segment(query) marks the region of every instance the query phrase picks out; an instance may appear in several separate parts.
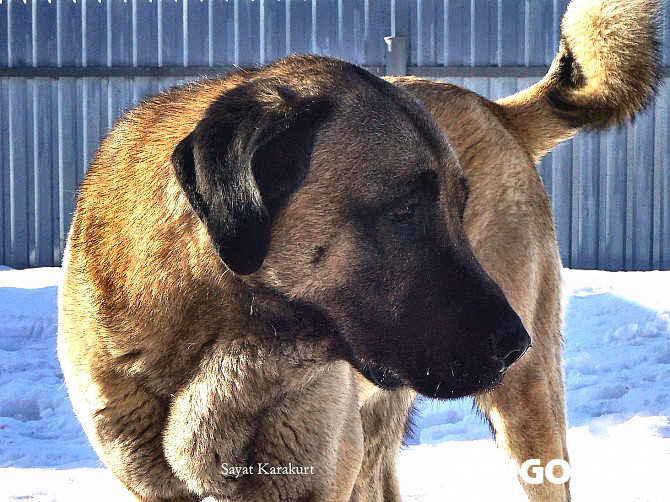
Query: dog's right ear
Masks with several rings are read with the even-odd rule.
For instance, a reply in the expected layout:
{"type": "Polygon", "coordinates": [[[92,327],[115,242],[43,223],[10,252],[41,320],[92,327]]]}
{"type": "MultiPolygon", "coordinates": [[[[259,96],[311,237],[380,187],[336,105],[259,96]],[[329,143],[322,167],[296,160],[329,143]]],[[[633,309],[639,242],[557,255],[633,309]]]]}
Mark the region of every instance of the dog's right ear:
{"type": "Polygon", "coordinates": [[[245,82],[219,96],[209,107],[192,132],[178,144],[171,157],[175,174],[191,205],[207,229],[212,245],[226,265],[235,273],[243,275],[252,273],[261,266],[269,245],[272,217],[282,203],[299,184],[306,173],[314,134],[328,107],[325,99],[314,97],[305,98],[297,95],[293,90],[269,79],[245,82]]]}

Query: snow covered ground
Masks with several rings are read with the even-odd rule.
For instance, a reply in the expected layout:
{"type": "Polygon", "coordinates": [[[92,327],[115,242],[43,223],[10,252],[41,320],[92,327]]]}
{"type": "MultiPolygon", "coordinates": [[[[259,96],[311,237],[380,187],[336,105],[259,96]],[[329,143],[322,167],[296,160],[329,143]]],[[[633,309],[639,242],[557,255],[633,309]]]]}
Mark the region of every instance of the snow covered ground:
{"type": "MultiPolygon", "coordinates": [[[[670,272],[617,273],[565,270],[566,311],[565,358],[569,430],[568,437],[573,475],[572,486],[574,500],[619,501],[670,501],[670,352],[670,272]]],[[[61,272],[56,268],[17,271],[0,268],[0,502],[12,500],[54,501],[116,501],[131,500],[108,472],[99,463],[78,424],[69,403],[56,356],[56,294],[61,272]]],[[[470,399],[451,402],[422,401],[416,435],[400,458],[400,481],[404,501],[483,500],[512,501],[525,500],[520,487],[492,442],[489,430],[473,412],[470,399]]]]}

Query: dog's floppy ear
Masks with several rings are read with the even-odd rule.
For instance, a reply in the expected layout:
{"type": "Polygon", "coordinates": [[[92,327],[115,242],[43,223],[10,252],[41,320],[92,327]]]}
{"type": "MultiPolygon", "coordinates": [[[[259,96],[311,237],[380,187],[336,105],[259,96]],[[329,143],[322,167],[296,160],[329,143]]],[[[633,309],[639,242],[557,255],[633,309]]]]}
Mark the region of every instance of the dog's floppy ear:
{"type": "Polygon", "coordinates": [[[301,97],[293,90],[270,79],[248,81],[224,93],[211,104],[195,128],[175,149],[172,160],[176,176],[194,210],[206,226],[212,245],[224,262],[233,272],[243,275],[253,273],[261,266],[268,249],[272,219],[285,200],[298,186],[306,174],[310,160],[312,145],[318,126],[328,109],[327,99],[320,97],[301,97]]]}

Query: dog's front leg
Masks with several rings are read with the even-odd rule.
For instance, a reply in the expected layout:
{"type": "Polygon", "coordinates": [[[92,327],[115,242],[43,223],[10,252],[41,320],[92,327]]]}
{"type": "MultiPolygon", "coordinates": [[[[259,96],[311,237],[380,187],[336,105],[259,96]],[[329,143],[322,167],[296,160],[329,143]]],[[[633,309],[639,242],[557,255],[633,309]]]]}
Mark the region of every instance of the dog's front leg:
{"type": "Polygon", "coordinates": [[[166,457],[175,474],[195,493],[202,496],[211,494],[234,495],[234,475],[228,475],[227,467],[244,467],[247,455],[246,451],[253,437],[255,425],[253,418],[272,402],[272,384],[267,387],[269,392],[264,393],[256,386],[261,382],[256,382],[260,361],[259,354],[252,354],[253,348],[234,343],[215,345],[212,351],[201,363],[199,370],[189,383],[174,396],[163,435],[163,444],[166,457]]]}
{"type": "MultiPolygon", "coordinates": [[[[356,491],[360,502],[400,502],[401,498],[397,475],[397,461],[407,427],[410,412],[416,393],[405,386],[395,390],[378,390],[362,404],[360,411],[364,435],[364,448],[365,454],[362,467],[356,483],[356,491]]],[[[371,385],[363,377],[359,377],[359,387],[371,385]]]]}
{"type": "Polygon", "coordinates": [[[175,473],[193,493],[236,501],[295,500],[348,500],[362,459],[362,434],[351,367],[342,362],[296,366],[279,351],[242,343],[234,346],[228,344],[215,347],[210,355],[201,363],[199,371],[189,384],[177,394],[172,402],[164,435],[165,456],[175,473]]]}
{"type": "MultiPolygon", "coordinates": [[[[508,371],[501,385],[491,392],[477,397],[476,401],[479,407],[487,416],[494,430],[499,447],[515,462],[521,473],[521,466],[528,461],[535,466],[528,474],[531,484],[521,477],[520,481],[531,502],[566,502],[570,501],[569,481],[554,483],[545,474],[546,466],[553,460],[569,462],[565,432],[566,426],[563,381],[559,354],[553,354],[545,347],[543,357],[538,349],[541,344],[539,339],[523,358],[508,371]]],[[[562,469],[551,464],[553,479],[559,481],[563,474],[562,469]]]]}

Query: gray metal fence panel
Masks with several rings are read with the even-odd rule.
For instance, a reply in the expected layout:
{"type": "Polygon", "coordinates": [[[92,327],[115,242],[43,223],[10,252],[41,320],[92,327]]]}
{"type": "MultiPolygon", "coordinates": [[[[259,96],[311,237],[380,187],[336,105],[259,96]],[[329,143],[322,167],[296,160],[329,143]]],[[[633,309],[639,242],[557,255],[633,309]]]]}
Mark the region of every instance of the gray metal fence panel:
{"type": "MultiPolygon", "coordinates": [[[[569,0],[50,0],[0,0],[0,262],[15,267],[58,265],[74,207],[75,192],[102,136],[121,114],[143,98],[203,74],[228,70],[233,67],[266,63],[290,53],[317,53],[342,57],[380,72],[385,65],[385,35],[408,37],[408,72],[443,78],[496,100],[535,82],[550,63],[558,47],[560,21],[569,0]]],[[[605,133],[587,133],[558,147],[537,165],[553,204],[557,234],[564,263],[572,267],[623,270],[670,269],[670,83],[667,77],[656,102],[633,123],[605,133]]],[[[664,66],[670,66],[670,0],[664,0],[664,66]]]]}

